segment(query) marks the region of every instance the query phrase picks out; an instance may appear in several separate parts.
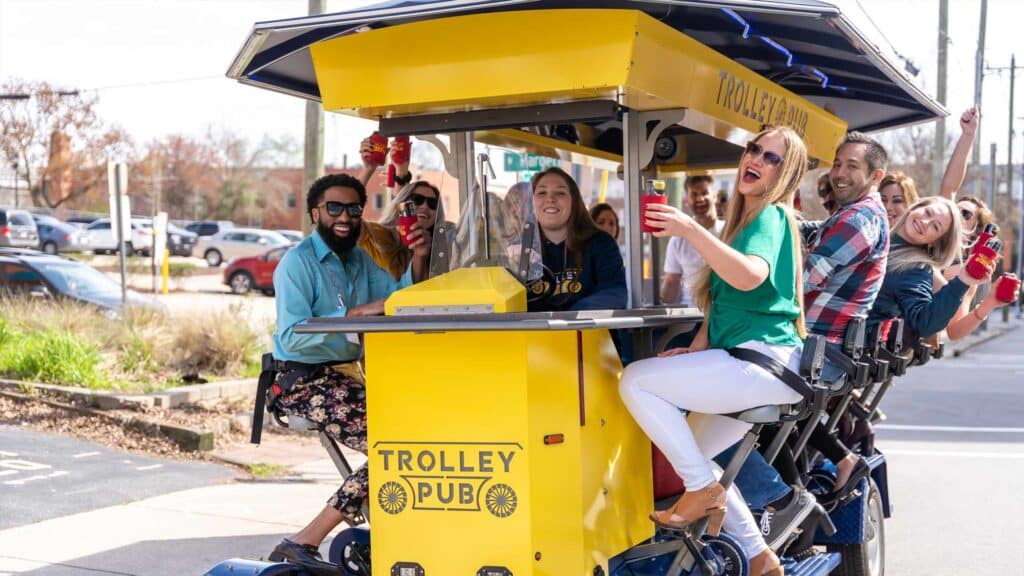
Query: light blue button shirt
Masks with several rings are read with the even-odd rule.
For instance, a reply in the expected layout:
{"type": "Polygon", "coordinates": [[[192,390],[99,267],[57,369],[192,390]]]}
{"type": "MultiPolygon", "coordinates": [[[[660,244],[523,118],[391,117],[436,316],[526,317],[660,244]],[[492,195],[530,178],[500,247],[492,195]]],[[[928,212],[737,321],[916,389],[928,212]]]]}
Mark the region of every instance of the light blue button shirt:
{"type": "Polygon", "coordinates": [[[344,333],[324,334],[298,334],[293,330],[296,325],[312,317],[344,317],[349,307],[355,307],[385,298],[398,289],[411,285],[411,265],[399,282],[389,273],[378,266],[366,252],[357,246],[352,248],[344,262],[326,244],[316,231],[286,253],[275,270],[273,280],[276,297],[277,323],[273,336],[275,359],[313,364],[334,361],[343,362],[358,359],[361,354],[360,346],[348,340],[344,333]]]}

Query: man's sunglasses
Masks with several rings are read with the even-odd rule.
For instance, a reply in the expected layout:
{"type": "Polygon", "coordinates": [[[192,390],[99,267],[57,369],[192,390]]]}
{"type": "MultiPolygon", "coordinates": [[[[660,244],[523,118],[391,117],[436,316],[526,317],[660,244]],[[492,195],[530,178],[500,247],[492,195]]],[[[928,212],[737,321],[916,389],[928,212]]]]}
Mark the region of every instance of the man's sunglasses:
{"type": "Polygon", "coordinates": [[[425,202],[431,210],[436,210],[438,205],[438,197],[428,197],[418,194],[412,193],[414,194],[410,194],[409,199],[417,206],[422,206],[425,202]]]}
{"type": "Polygon", "coordinates": [[[745,149],[745,153],[749,155],[753,158],[763,156],[764,161],[768,164],[775,167],[779,166],[783,162],[783,158],[774,152],[764,150],[763,146],[755,142],[748,142],[745,149]]]}
{"type": "Polygon", "coordinates": [[[318,208],[325,207],[328,215],[335,218],[340,216],[342,213],[347,211],[348,215],[352,218],[360,218],[363,212],[363,207],[358,203],[344,203],[336,201],[327,201],[317,206],[318,208]]]}
{"type": "Polygon", "coordinates": [[[963,220],[968,221],[973,219],[975,215],[975,212],[968,209],[959,209],[963,220]]]}

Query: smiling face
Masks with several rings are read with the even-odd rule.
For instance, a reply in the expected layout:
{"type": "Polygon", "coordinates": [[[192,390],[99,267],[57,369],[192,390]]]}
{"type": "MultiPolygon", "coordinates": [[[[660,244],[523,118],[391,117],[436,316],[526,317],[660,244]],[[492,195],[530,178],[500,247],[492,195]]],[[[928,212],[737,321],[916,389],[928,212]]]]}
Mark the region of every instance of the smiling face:
{"type": "Polygon", "coordinates": [[[360,205],[360,198],[358,193],[355,189],[345,186],[333,186],[326,189],[319,205],[312,213],[315,226],[321,237],[330,248],[336,252],[341,253],[345,252],[355,245],[361,231],[361,217],[351,217],[348,210],[342,210],[339,216],[333,217],[328,213],[327,202],[336,202],[348,205],[360,205]]]}
{"type": "Polygon", "coordinates": [[[686,204],[695,215],[700,218],[708,217],[712,218],[716,218],[716,207],[715,205],[716,197],[711,183],[702,180],[692,182],[687,188],[686,204]]]}
{"type": "Polygon", "coordinates": [[[543,176],[535,183],[533,193],[534,208],[538,222],[544,232],[565,230],[572,214],[573,201],[568,183],[558,174],[550,173],[543,176]]]}
{"type": "Polygon", "coordinates": [[[886,209],[890,227],[894,226],[899,218],[905,213],[908,207],[903,191],[897,183],[892,183],[885,186],[879,190],[882,202],[886,209]]]}
{"type": "Polygon", "coordinates": [[[439,199],[437,195],[431,187],[423,185],[419,185],[410,194],[410,199],[414,201],[416,214],[422,227],[425,229],[431,229],[435,224],[437,212],[436,206],[439,199]],[[432,200],[435,208],[429,207],[432,200]]]}
{"type": "Polygon", "coordinates": [[[953,220],[953,215],[947,207],[941,204],[924,204],[912,209],[907,215],[899,235],[910,244],[923,247],[931,245],[948,232],[953,220]]]}
{"type": "Polygon", "coordinates": [[[774,185],[782,168],[781,159],[785,158],[786,152],[785,139],[778,133],[767,133],[753,143],[761,147],[760,154],[749,149],[743,154],[739,166],[740,177],[737,188],[738,192],[744,196],[759,196],[764,194],[774,185]],[[779,159],[780,163],[774,163],[766,159],[774,156],[779,159]]]}
{"type": "Polygon", "coordinates": [[[873,174],[868,165],[866,157],[867,145],[862,143],[847,143],[840,147],[836,155],[830,175],[834,199],[842,206],[853,203],[870,192],[872,186],[876,185],[881,176],[880,174],[873,174]]]}

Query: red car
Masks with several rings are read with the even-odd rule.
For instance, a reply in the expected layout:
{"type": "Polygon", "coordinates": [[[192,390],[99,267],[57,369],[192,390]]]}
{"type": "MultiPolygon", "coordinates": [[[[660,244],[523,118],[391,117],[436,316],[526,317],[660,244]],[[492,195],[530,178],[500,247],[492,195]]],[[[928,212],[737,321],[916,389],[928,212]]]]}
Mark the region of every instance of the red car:
{"type": "Polygon", "coordinates": [[[224,271],[223,280],[235,294],[246,294],[254,289],[260,290],[267,296],[274,296],[273,279],[274,270],[286,251],[293,245],[276,247],[261,256],[240,258],[231,261],[224,271]]]}

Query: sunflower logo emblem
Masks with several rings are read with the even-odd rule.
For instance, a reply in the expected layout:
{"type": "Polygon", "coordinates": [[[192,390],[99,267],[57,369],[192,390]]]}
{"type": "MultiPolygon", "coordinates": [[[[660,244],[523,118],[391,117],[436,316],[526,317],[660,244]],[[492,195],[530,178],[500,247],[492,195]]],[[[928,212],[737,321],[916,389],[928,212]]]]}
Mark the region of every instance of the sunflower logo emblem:
{"type": "Polygon", "coordinates": [[[381,486],[378,495],[378,502],[383,511],[389,514],[394,515],[403,511],[407,505],[408,499],[405,488],[396,482],[387,482],[381,486]]]}
{"type": "Polygon", "coordinates": [[[517,504],[517,497],[515,492],[510,486],[500,483],[492,486],[488,489],[485,498],[487,508],[495,517],[504,518],[510,516],[516,510],[517,504]]]}

